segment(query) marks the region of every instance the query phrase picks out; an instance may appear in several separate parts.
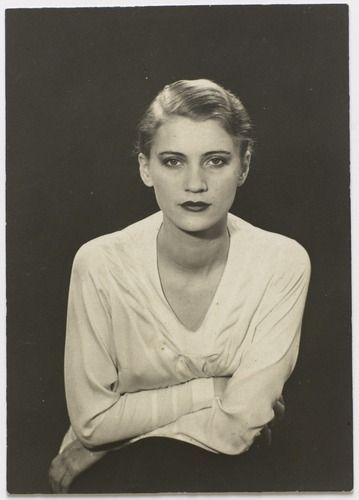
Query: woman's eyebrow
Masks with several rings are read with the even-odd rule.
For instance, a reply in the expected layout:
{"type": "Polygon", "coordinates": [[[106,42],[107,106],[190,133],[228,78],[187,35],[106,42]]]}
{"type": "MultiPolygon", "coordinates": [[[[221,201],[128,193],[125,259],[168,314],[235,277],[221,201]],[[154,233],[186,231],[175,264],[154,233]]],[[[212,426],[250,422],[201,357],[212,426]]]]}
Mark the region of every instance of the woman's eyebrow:
{"type": "Polygon", "coordinates": [[[210,151],[203,154],[202,157],[216,154],[220,154],[230,156],[231,154],[231,152],[230,151],[222,150],[213,150],[215,151],[210,151]]]}
{"type": "MultiPolygon", "coordinates": [[[[215,150],[213,151],[209,151],[200,155],[203,157],[216,154],[220,154],[230,156],[231,154],[231,152],[226,150],[215,150]]],[[[186,157],[186,155],[180,152],[172,151],[163,151],[158,154],[159,156],[170,155],[174,155],[182,157],[186,157]]]]}
{"type": "Polygon", "coordinates": [[[186,155],[180,152],[172,151],[163,151],[159,153],[158,156],[170,155],[174,155],[178,156],[185,157],[186,155]]]}

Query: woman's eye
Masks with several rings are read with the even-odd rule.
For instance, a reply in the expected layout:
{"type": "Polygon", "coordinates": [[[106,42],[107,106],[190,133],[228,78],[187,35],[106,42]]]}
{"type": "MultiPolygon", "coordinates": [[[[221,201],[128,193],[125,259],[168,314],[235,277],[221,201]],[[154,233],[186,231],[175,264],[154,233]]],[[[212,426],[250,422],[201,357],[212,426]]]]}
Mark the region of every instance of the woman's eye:
{"type": "Polygon", "coordinates": [[[208,161],[209,166],[220,167],[224,165],[225,165],[226,162],[225,159],[218,157],[212,157],[214,158],[210,158],[208,161]]]}
{"type": "Polygon", "coordinates": [[[168,158],[163,161],[164,165],[171,168],[179,167],[181,164],[180,160],[179,160],[176,158],[168,158]]]}

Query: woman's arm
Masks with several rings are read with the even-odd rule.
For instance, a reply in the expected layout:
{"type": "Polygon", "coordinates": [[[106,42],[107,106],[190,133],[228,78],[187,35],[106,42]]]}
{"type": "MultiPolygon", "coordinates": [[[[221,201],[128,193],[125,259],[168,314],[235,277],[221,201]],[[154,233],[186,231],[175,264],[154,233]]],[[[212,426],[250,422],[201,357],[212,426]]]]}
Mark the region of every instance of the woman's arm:
{"type": "Polygon", "coordinates": [[[86,447],[93,447],[134,437],[170,423],[187,414],[211,406],[214,398],[213,380],[209,378],[200,378],[169,387],[121,394],[113,390],[118,380],[115,362],[111,353],[112,332],[111,313],[106,287],[106,283],[102,283],[103,268],[100,255],[94,252],[91,246],[85,245],[78,253],[74,262],[72,273],[69,296],[65,356],[65,381],[66,395],[71,423],[76,435],[86,447]]]}
{"type": "MultiPolygon", "coordinates": [[[[75,436],[71,427],[68,432],[71,436],[68,436],[69,442],[63,446],[61,451],[52,461],[49,470],[49,482],[54,493],[68,493],[70,487],[74,479],[82,472],[91,467],[110,451],[114,451],[121,448],[126,445],[126,441],[119,444],[112,443],[102,450],[87,449],[75,436]]],[[[214,381],[215,396],[219,398],[222,394],[226,383],[228,379],[227,377],[216,377],[214,381]]]]}
{"type": "Polygon", "coordinates": [[[182,417],[175,422],[161,429],[161,435],[182,438],[213,451],[228,454],[238,454],[248,449],[260,432],[274,417],[274,406],[281,396],[284,384],[290,375],[295,365],[298,353],[302,319],[310,276],[310,261],[305,251],[298,245],[294,250],[294,254],[286,257],[287,262],[279,276],[273,281],[264,298],[258,312],[254,335],[251,343],[243,354],[240,365],[227,384],[222,397],[216,398],[213,406],[182,417]]]}

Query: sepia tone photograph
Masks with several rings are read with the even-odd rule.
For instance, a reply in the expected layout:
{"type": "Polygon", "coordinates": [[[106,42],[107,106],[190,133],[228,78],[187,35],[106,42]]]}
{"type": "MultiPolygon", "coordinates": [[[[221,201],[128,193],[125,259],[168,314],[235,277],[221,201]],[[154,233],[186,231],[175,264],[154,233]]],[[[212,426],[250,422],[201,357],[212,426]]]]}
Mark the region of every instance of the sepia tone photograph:
{"type": "Polygon", "coordinates": [[[7,491],[11,494],[58,494],[306,492],[341,492],[353,489],[350,182],[348,5],[303,4],[299,5],[226,5],[59,8],[9,8],[5,10],[6,102],[7,385],[7,491]]]}

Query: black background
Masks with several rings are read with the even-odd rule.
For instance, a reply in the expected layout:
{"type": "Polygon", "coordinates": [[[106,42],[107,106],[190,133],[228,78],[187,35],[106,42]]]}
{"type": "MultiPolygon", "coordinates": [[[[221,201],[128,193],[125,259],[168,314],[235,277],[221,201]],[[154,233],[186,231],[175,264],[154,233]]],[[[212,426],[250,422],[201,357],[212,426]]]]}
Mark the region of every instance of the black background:
{"type": "MultiPolygon", "coordinates": [[[[19,9],[6,11],[7,123],[7,246],[8,348],[8,490],[13,493],[48,492],[47,470],[68,425],[63,383],[63,357],[68,283],[73,256],[82,243],[101,234],[117,230],[157,210],[152,192],[141,184],[132,150],[136,122],[147,105],[163,85],[182,78],[209,77],[241,96],[256,125],[257,149],[250,176],[238,196],[232,211],[255,225],[293,237],[303,244],[312,259],[312,278],[304,320],[300,357],[294,373],[286,386],[287,416],[275,436],[272,459],[277,472],[271,484],[256,483],[257,490],[338,490],[352,488],[352,431],[350,301],[350,253],[347,6],[296,6],[259,6],[51,9],[19,9]]],[[[203,472],[197,485],[188,486],[184,478],[180,488],[207,491],[213,486],[203,472]]],[[[229,466],[228,457],[217,458],[218,471],[229,466]]],[[[146,478],[139,478],[136,491],[146,491],[146,478]]],[[[242,486],[234,479],[227,489],[235,491],[242,486]]],[[[164,479],[163,487],[167,492],[177,487],[164,479]]]]}

